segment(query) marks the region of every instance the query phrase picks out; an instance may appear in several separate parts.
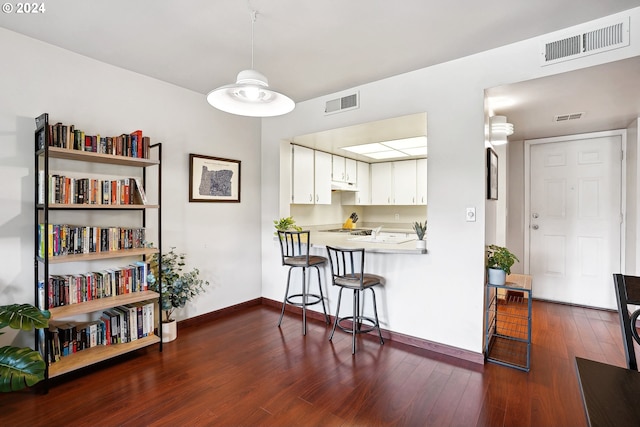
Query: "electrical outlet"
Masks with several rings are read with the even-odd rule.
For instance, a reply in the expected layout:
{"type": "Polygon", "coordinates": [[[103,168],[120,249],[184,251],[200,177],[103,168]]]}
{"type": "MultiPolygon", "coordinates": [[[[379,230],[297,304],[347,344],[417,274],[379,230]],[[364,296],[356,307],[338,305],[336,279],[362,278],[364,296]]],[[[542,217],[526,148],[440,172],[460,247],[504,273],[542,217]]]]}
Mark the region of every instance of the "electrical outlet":
{"type": "Polygon", "coordinates": [[[395,215],[394,213],[394,218],[396,221],[400,220],[400,214],[396,213],[395,215]]]}
{"type": "Polygon", "coordinates": [[[476,220],[476,209],[473,207],[468,207],[470,208],[466,208],[466,221],[469,222],[475,222],[476,220]]]}

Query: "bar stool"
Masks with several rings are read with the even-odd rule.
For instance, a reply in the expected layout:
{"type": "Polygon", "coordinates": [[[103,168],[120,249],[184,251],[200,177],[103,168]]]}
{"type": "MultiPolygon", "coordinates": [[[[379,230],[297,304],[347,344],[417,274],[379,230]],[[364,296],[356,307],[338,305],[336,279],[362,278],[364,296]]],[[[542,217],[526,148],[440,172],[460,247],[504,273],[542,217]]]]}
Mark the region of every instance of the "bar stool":
{"type": "Polygon", "coordinates": [[[365,249],[361,248],[354,249],[338,248],[327,246],[328,256],[331,268],[333,285],[340,287],[335,319],[329,340],[331,341],[337,326],[344,331],[352,334],[352,354],[356,354],[356,334],[366,333],[377,328],[380,344],[384,344],[380,329],[377,311],[376,295],[373,287],[384,284],[384,277],[372,274],[364,273],[365,249]],[[351,316],[339,317],[342,294],[343,289],[353,289],[353,310],[351,316]],[[364,293],[367,289],[371,291],[373,298],[374,319],[364,316],[364,293]],[[352,322],[350,327],[342,325],[346,321],[352,322]],[[361,305],[361,295],[362,297],[362,308],[361,305]]]}
{"type": "Polygon", "coordinates": [[[310,231],[282,231],[278,230],[277,233],[280,244],[282,264],[290,267],[288,273],[286,289],[281,313],[278,325],[280,327],[284,314],[286,305],[288,304],[302,308],[303,330],[303,335],[306,335],[306,307],[320,303],[322,304],[324,314],[326,323],[331,324],[326,310],[319,267],[327,263],[327,258],[322,256],[314,255],[309,255],[310,237],[310,231]],[[293,294],[289,295],[291,273],[294,268],[302,268],[302,287],[300,293],[293,294]],[[315,294],[309,293],[309,284],[306,275],[308,268],[315,268],[317,273],[319,293],[315,294]]]}

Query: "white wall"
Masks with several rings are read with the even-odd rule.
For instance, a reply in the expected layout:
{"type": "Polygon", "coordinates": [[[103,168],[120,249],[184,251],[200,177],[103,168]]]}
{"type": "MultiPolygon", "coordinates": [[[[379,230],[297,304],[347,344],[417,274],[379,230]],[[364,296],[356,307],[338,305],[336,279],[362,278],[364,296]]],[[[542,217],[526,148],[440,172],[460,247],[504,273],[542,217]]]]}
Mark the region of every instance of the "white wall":
{"type": "MultiPolygon", "coordinates": [[[[277,249],[273,244],[272,220],[280,215],[279,208],[285,205],[278,194],[280,173],[278,143],[293,136],[419,112],[426,112],[428,117],[429,159],[428,179],[429,187],[429,222],[428,255],[419,257],[389,255],[383,260],[379,255],[369,264],[373,269],[381,265],[381,273],[390,275],[389,288],[385,293],[386,326],[398,332],[476,352],[482,352],[484,269],[484,245],[498,236],[485,236],[485,163],[484,130],[485,120],[483,94],[485,88],[536,78],[633,56],[640,54],[640,33],[632,33],[630,47],[545,67],[539,66],[539,39],[528,40],[461,59],[357,87],[360,92],[361,105],[359,109],[328,116],[323,115],[325,101],[343,94],[334,94],[300,103],[293,112],[285,116],[263,120],[262,153],[263,296],[281,300],[284,283],[284,271],[279,264],[277,249]],[[465,207],[476,207],[478,222],[465,222],[465,207]]],[[[632,9],[632,22],[640,20],[640,8],[632,9]]]]}
{"type": "Polygon", "coordinates": [[[638,170],[640,152],[639,147],[640,140],[639,125],[640,120],[636,119],[627,127],[626,174],[626,226],[625,253],[626,257],[625,274],[637,275],[640,264],[638,244],[640,244],[639,227],[640,217],[638,219],[640,198],[638,196],[640,189],[638,170]]]}
{"type": "Polygon", "coordinates": [[[0,179],[2,183],[0,219],[0,304],[33,301],[33,185],[34,179],[33,134],[36,116],[48,111],[51,120],[75,125],[80,129],[105,135],[116,135],[141,128],[154,142],[163,142],[163,244],[166,251],[171,245],[187,255],[188,266],[198,267],[203,277],[213,285],[191,305],[177,313],[179,320],[260,297],[260,248],[246,243],[260,235],[260,119],[242,118],[219,112],[208,105],[203,95],[81,56],[0,28],[0,51],[3,57],[0,79],[0,179]],[[188,203],[188,156],[193,153],[241,160],[241,203],[188,203]]]}

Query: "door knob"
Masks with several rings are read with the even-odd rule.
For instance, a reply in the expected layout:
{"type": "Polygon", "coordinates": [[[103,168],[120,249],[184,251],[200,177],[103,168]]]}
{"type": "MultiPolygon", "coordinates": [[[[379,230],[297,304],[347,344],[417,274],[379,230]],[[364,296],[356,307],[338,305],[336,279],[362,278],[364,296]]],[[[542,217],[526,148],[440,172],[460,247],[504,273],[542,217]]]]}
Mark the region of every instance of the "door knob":
{"type": "Polygon", "coordinates": [[[535,230],[536,230],[540,227],[536,224],[533,224],[531,228],[535,230]]]}

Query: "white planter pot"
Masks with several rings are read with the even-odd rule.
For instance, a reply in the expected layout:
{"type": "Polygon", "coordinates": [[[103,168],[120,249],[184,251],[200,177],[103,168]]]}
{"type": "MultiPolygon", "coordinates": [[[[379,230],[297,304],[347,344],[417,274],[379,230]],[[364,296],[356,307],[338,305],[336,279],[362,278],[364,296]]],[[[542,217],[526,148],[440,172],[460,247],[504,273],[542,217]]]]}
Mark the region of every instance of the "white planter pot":
{"type": "Polygon", "coordinates": [[[416,240],[416,249],[426,249],[426,241],[424,240],[416,240]]]}
{"type": "Polygon", "coordinates": [[[504,286],[506,282],[506,273],[505,271],[500,269],[488,268],[488,283],[494,285],[504,286]]]}
{"type": "Polygon", "coordinates": [[[173,320],[169,322],[162,322],[162,342],[165,343],[173,341],[177,338],[177,321],[173,320]]]}

